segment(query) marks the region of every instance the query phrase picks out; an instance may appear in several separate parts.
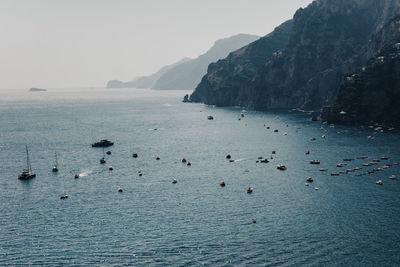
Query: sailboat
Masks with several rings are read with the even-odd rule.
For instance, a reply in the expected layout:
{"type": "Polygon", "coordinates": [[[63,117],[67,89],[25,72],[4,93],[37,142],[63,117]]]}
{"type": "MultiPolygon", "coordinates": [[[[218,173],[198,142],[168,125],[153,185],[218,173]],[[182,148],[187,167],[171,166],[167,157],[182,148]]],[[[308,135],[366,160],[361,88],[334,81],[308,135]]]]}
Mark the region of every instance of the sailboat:
{"type": "Polygon", "coordinates": [[[32,178],[36,177],[36,174],[32,172],[31,166],[30,163],[29,154],[27,145],[26,144],[26,149],[27,163],[27,167],[18,177],[19,179],[24,180],[28,180],[32,178]]]}
{"type": "Polygon", "coordinates": [[[55,153],[55,164],[53,168],[52,169],[53,172],[58,172],[58,161],[56,151],[55,153]]]}
{"type": "Polygon", "coordinates": [[[104,146],[103,149],[103,156],[100,160],[101,165],[102,164],[105,164],[106,162],[105,157],[104,146]]]}

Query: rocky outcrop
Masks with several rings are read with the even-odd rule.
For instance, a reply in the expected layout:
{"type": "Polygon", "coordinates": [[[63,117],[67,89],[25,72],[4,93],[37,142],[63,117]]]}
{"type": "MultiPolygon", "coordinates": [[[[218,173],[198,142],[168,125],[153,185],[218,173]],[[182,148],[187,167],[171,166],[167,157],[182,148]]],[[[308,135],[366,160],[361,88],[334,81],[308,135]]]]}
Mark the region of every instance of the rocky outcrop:
{"type": "Polygon", "coordinates": [[[371,40],[378,40],[374,37],[390,18],[400,11],[400,1],[396,0],[316,0],[306,8],[298,10],[292,19],[274,30],[271,34],[231,54],[227,58],[209,66],[208,71],[190,98],[191,101],[224,106],[244,106],[256,108],[293,108],[316,109],[332,104],[345,74],[364,64],[377,48],[372,45],[371,40]]]}

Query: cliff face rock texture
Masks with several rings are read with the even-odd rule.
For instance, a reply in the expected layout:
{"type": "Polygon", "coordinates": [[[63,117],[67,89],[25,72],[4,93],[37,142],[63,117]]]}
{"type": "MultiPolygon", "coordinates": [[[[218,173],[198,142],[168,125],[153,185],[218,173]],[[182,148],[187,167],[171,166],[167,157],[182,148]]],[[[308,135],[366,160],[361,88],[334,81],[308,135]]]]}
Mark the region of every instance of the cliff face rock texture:
{"type": "Polygon", "coordinates": [[[210,65],[206,74],[191,96],[189,100],[193,102],[201,102],[223,106],[243,106],[255,108],[292,108],[317,109],[327,105],[332,105],[345,75],[361,66],[386,43],[383,39],[392,37],[384,35],[380,30],[400,11],[400,1],[396,0],[316,0],[306,8],[298,10],[292,20],[286,22],[275,29],[272,33],[249,45],[231,53],[227,58],[210,65]]]}
{"type": "Polygon", "coordinates": [[[366,65],[354,72],[347,75],[342,84],[332,106],[325,108],[322,113],[322,119],[331,122],[367,122],[371,121],[380,122],[400,122],[400,16],[390,21],[384,29],[380,31],[369,44],[375,47],[380,47],[377,53],[373,57],[369,59],[366,65]]]}

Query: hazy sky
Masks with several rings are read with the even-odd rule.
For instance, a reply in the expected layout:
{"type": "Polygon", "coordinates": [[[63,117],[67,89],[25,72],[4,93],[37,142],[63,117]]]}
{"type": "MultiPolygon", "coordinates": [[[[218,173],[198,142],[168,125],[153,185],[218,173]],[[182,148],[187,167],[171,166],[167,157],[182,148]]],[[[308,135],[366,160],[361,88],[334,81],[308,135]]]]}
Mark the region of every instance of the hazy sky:
{"type": "Polygon", "coordinates": [[[292,17],[298,8],[307,6],[312,0],[0,0],[0,88],[61,87],[71,87],[104,86],[109,79],[131,80],[136,76],[150,74],[163,66],[174,62],[184,57],[196,57],[211,47],[215,40],[239,33],[248,33],[263,36],[270,32],[282,22],[292,17]]]}

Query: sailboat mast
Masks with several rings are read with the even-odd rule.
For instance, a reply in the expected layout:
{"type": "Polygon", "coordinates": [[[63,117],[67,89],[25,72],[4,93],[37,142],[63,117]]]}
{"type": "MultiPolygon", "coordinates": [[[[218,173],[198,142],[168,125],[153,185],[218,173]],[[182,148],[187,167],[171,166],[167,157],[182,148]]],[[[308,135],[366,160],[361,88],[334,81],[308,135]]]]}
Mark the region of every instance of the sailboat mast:
{"type": "Polygon", "coordinates": [[[26,148],[27,162],[27,168],[29,172],[31,172],[31,168],[29,156],[28,147],[26,144],[26,148]]]}
{"type": "Polygon", "coordinates": [[[57,154],[55,151],[55,166],[58,167],[58,163],[57,154]]]}

